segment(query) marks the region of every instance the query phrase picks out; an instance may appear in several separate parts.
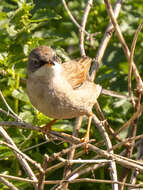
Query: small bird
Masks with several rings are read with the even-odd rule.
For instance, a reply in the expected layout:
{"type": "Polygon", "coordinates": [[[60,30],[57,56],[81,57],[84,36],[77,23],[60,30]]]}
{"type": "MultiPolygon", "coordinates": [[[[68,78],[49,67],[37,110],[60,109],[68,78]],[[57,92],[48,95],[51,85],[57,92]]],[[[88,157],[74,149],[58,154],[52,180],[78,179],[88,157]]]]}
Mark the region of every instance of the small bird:
{"type": "Polygon", "coordinates": [[[83,139],[87,143],[89,140],[89,134],[92,117],[93,113],[92,110],[93,106],[96,102],[98,97],[100,94],[102,89],[100,85],[95,84],[94,82],[90,81],[88,75],[92,59],[88,57],[82,57],[78,59],[72,60],[62,63],[59,57],[58,57],[53,49],[47,46],[39,46],[31,51],[29,56],[27,69],[28,71],[27,88],[27,92],[30,100],[34,107],[44,114],[54,119],[50,124],[45,127],[52,125],[57,119],[68,119],[73,118],[84,115],[87,115],[88,121],[87,131],[83,139]]]}

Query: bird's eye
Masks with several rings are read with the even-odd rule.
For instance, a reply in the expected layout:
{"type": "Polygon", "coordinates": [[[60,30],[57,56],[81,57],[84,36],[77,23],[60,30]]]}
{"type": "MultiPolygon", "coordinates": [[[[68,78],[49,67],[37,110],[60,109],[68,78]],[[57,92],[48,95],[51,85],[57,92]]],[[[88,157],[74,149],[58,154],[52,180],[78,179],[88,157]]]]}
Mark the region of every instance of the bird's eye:
{"type": "Polygon", "coordinates": [[[47,64],[47,62],[42,60],[41,61],[40,59],[39,64],[40,67],[46,64],[47,64]]]}

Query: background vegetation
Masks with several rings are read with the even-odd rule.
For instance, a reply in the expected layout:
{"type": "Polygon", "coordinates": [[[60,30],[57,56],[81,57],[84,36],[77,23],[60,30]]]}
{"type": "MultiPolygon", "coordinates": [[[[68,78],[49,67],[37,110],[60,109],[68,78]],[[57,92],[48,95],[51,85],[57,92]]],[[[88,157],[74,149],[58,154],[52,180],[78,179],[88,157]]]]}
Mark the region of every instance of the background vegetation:
{"type": "MultiPolygon", "coordinates": [[[[27,76],[26,69],[28,55],[31,50],[36,47],[43,44],[53,47],[63,59],[75,58],[80,57],[79,44],[79,33],[78,29],[70,19],[61,1],[57,0],[46,1],[44,0],[2,0],[0,3],[0,89],[8,104],[17,115],[25,122],[32,123],[37,126],[41,126],[50,121],[52,119],[45,116],[34,109],[28,99],[26,92],[25,80],[27,76]]],[[[129,65],[124,54],[120,43],[115,33],[114,33],[106,51],[100,67],[96,77],[96,83],[99,83],[104,88],[116,91],[128,95],[128,71],[129,65]]],[[[54,152],[58,152],[63,149],[68,147],[68,143],[64,142],[60,144],[57,142],[50,142],[34,147],[33,146],[46,141],[40,132],[8,127],[6,130],[19,149],[38,162],[42,163],[44,154],[52,155],[54,152]]],[[[100,32],[91,40],[85,39],[85,49],[88,56],[94,58],[109,21],[109,19],[104,2],[100,0],[96,0],[93,4],[88,19],[86,30],[90,33],[100,32]]],[[[133,112],[132,104],[125,99],[113,98],[113,97],[101,95],[99,98],[99,103],[107,120],[115,131],[132,116],[133,112]]],[[[129,47],[131,46],[132,40],[135,32],[142,18],[143,8],[143,3],[139,0],[125,0],[118,19],[121,30],[129,47]]],[[[15,176],[27,177],[20,165],[15,155],[10,149],[5,146],[0,146],[0,173],[3,173],[15,176]]],[[[86,3],[86,0],[68,0],[68,6],[76,20],[80,23],[86,3]]],[[[143,32],[140,32],[135,52],[134,59],[141,76],[143,76],[143,50],[143,32]]],[[[76,183],[69,186],[70,190],[89,189],[112,189],[111,184],[107,185],[98,183],[76,183]]],[[[52,130],[58,131],[62,131],[66,133],[72,134],[74,123],[75,120],[61,120],[52,126],[52,130]]],[[[110,179],[108,168],[104,167],[83,175],[83,177],[88,177],[100,179],[110,179]]],[[[0,101],[0,121],[14,121],[15,119],[1,111],[2,110],[8,111],[2,99],[0,101]]],[[[63,172],[64,168],[62,167],[48,174],[46,179],[62,179],[63,172]]],[[[33,186],[27,183],[18,181],[11,181],[17,188],[27,190],[33,189],[33,186]]],[[[91,138],[96,138],[97,142],[103,138],[93,124],[91,128],[91,138]]],[[[83,136],[85,132],[85,128],[87,124],[87,118],[85,118],[79,134],[79,138],[83,136]]],[[[142,125],[143,119],[141,116],[138,122],[137,134],[142,134],[142,125]]],[[[90,151],[88,155],[83,154],[81,158],[92,158],[94,154],[90,151]]],[[[127,135],[129,130],[124,130],[119,136],[124,139],[127,135]]],[[[9,188],[0,182],[0,189],[7,189],[9,188]]],[[[115,152],[117,153],[122,151],[125,147],[120,147],[115,152]]],[[[122,176],[122,168],[118,167],[119,176],[122,176]]],[[[135,79],[132,77],[133,88],[136,87],[135,79]]],[[[140,173],[138,182],[142,181],[143,177],[140,173]]],[[[45,188],[49,189],[53,186],[50,185],[45,188]]],[[[1,141],[5,139],[0,136],[1,141]]],[[[73,167],[78,166],[78,164],[73,167]]]]}

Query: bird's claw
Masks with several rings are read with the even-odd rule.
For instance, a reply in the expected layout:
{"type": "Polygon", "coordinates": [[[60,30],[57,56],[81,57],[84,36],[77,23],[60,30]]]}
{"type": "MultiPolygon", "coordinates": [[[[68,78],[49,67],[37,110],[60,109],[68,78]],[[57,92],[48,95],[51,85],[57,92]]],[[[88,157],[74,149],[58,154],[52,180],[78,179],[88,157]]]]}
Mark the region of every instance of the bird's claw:
{"type": "Polygon", "coordinates": [[[88,147],[89,137],[90,136],[86,135],[79,141],[83,143],[83,142],[87,143],[84,145],[84,150],[87,155],[88,153],[88,147]]]}

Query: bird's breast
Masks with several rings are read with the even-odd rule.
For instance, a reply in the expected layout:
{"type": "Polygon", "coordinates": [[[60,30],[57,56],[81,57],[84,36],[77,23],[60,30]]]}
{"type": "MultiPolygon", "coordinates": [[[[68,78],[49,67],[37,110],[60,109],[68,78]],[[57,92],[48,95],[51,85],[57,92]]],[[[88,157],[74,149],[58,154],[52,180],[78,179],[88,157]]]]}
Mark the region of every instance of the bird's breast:
{"type": "Polygon", "coordinates": [[[70,85],[65,83],[64,85],[62,82],[62,78],[61,81],[59,79],[49,80],[51,81],[43,79],[45,80],[43,81],[42,79],[38,80],[37,81],[37,77],[35,78],[29,78],[27,81],[27,92],[30,100],[34,107],[44,114],[50,117],[59,119],[60,118],[71,118],[76,117],[76,108],[75,110],[72,106],[71,96],[72,98],[72,90],[70,85]]]}

